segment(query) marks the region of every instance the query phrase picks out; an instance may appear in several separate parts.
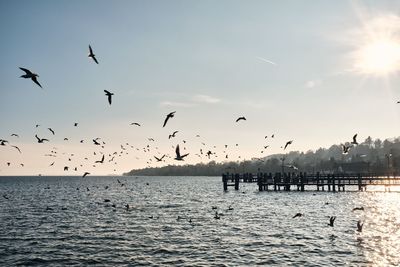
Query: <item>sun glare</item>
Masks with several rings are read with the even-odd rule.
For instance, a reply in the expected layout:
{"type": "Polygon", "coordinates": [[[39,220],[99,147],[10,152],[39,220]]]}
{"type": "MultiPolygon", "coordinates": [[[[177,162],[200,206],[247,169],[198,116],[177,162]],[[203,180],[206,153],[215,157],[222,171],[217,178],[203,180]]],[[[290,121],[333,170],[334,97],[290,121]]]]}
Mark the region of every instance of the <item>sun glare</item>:
{"type": "Polygon", "coordinates": [[[400,17],[388,16],[386,17],[381,17],[373,19],[365,24],[363,29],[358,37],[360,37],[356,48],[353,54],[353,70],[358,73],[362,74],[378,76],[386,76],[400,70],[400,17]]]}

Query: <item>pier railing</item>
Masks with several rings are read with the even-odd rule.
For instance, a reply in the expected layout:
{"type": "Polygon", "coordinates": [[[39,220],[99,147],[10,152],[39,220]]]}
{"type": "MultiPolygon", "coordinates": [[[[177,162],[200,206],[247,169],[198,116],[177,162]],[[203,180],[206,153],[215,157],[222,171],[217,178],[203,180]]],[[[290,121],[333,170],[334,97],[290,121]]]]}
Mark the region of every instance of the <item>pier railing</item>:
{"type": "Polygon", "coordinates": [[[380,174],[342,173],[335,173],[329,174],[316,172],[318,173],[309,174],[301,172],[297,173],[254,173],[244,173],[240,174],[236,173],[226,173],[222,175],[223,187],[224,191],[228,191],[228,187],[232,186],[238,191],[240,183],[257,183],[260,191],[266,191],[270,190],[279,191],[281,190],[290,191],[293,187],[299,191],[304,191],[306,186],[315,186],[317,191],[336,191],[345,191],[346,186],[358,186],[358,190],[361,191],[366,190],[367,185],[374,185],[385,186],[385,190],[390,190],[390,186],[400,186],[400,176],[392,176],[380,174]]]}

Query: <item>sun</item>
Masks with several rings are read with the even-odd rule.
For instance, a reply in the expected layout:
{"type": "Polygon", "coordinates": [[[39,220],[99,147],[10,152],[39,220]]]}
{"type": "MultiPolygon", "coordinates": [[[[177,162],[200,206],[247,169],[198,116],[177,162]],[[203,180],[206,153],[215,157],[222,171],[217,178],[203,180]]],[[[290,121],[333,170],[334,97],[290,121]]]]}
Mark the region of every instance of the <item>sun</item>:
{"type": "Polygon", "coordinates": [[[357,45],[352,53],[353,71],[361,74],[377,76],[387,76],[400,71],[400,18],[396,16],[383,16],[381,17],[375,18],[365,23],[363,28],[360,30],[358,35],[354,36],[358,40],[357,45]]]}
{"type": "Polygon", "coordinates": [[[394,40],[387,39],[383,39],[374,41],[360,48],[357,52],[357,56],[354,67],[358,72],[366,74],[379,75],[387,75],[395,72],[400,70],[400,43],[394,40]]]}

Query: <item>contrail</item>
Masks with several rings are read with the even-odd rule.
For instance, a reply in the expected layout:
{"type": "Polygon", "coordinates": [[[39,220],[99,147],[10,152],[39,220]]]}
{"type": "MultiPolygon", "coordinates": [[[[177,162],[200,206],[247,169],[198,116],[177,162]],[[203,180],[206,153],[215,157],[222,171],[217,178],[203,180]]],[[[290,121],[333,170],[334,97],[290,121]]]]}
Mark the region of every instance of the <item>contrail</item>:
{"type": "Polygon", "coordinates": [[[277,65],[277,64],[271,61],[261,57],[257,57],[258,59],[271,64],[273,65],[277,65]]]}

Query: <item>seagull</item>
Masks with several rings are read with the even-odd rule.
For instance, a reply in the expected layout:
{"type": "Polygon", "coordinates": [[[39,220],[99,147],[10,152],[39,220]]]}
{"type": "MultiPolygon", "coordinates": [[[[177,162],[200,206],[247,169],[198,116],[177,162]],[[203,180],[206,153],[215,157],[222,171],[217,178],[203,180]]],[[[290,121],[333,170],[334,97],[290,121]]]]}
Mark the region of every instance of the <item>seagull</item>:
{"type": "Polygon", "coordinates": [[[170,134],[168,139],[172,138],[170,137],[175,137],[175,134],[179,132],[178,131],[174,131],[171,135],[170,134]]]}
{"type": "Polygon", "coordinates": [[[95,54],[93,54],[93,51],[90,45],[89,46],[89,52],[88,57],[92,58],[95,62],[97,64],[99,64],[95,56],[95,54]]]}
{"type": "Polygon", "coordinates": [[[75,121],[74,126],[77,127],[78,125],[77,121],[76,123],[75,121]]]}
{"type": "Polygon", "coordinates": [[[185,159],[182,159],[190,154],[188,153],[181,156],[180,154],[180,150],[179,145],[177,145],[176,149],[175,153],[176,151],[176,155],[175,160],[182,161],[185,159]]]}
{"type": "Polygon", "coordinates": [[[85,172],[82,177],[83,178],[90,174],[89,172],[85,172]]]}
{"type": "Polygon", "coordinates": [[[18,148],[20,147],[14,146],[10,146],[18,150],[20,154],[21,153],[22,153],[20,149],[18,148]]]}
{"type": "Polygon", "coordinates": [[[358,142],[356,141],[357,135],[356,133],[353,137],[353,142],[352,140],[351,144],[358,145],[358,142]]]}
{"type": "Polygon", "coordinates": [[[297,213],[291,218],[295,218],[303,216],[303,214],[301,213],[297,213]]]}
{"type": "Polygon", "coordinates": [[[331,216],[330,219],[330,223],[328,225],[332,227],[334,226],[334,222],[336,218],[336,216],[331,216]]]}
{"type": "Polygon", "coordinates": [[[357,223],[357,230],[358,232],[362,232],[362,229],[364,224],[362,223],[361,223],[360,219],[357,223]]]}
{"type": "Polygon", "coordinates": [[[284,147],[284,151],[286,149],[288,145],[292,144],[293,140],[286,142],[285,146],[284,147]]]}
{"type": "Polygon", "coordinates": [[[17,134],[11,134],[11,136],[19,137],[19,135],[17,134]]]}
{"type": "Polygon", "coordinates": [[[348,153],[350,148],[352,147],[350,146],[346,146],[342,144],[342,150],[343,152],[341,153],[346,154],[348,153]]]}
{"type": "Polygon", "coordinates": [[[100,138],[97,138],[92,140],[93,141],[95,145],[100,145],[100,143],[96,141],[100,138]]]}
{"type": "Polygon", "coordinates": [[[49,128],[48,129],[54,136],[55,134],[55,133],[53,129],[49,128]]]}
{"type": "Polygon", "coordinates": [[[155,156],[153,157],[158,161],[156,162],[161,162],[165,156],[164,154],[161,158],[159,158],[155,156]]]}
{"type": "Polygon", "coordinates": [[[237,117],[236,122],[239,122],[241,120],[245,120],[247,119],[243,116],[238,118],[237,117]]]}
{"type": "Polygon", "coordinates": [[[135,125],[140,127],[141,125],[139,123],[135,122],[130,124],[131,125],[135,125]]]}
{"type": "Polygon", "coordinates": [[[38,141],[38,143],[43,143],[44,141],[48,141],[50,140],[43,138],[44,139],[39,138],[36,134],[35,136],[38,141]]]}
{"type": "Polygon", "coordinates": [[[102,159],[98,161],[95,161],[95,163],[103,163],[104,161],[104,159],[105,157],[103,153],[102,159]]]}
{"type": "Polygon", "coordinates": [[[25,74],[20,76],[20,78],[29,78],[40,87],[42,88],[42,87],[39,82],[38,83],[37,77],[39,77],[39,75],[35,73],[34,73],[29,70],[25,68],[19,67],[21,70],[25,72],[25,74]]]}
{"type": "Polygon", "coordinates": [[[0,145],[5,146],[6,144],[4,143],[9,143],[7,142],[9,141],[5,140],[0,139],[0,145]]]}
{"type": "Polygon", "coordinates": [[[112,100],[112,95],[114,95],[114,93],[112,93],[106,90],[104,90],[105,94],[108,98],[108,101],[111,106],[112,100]]]}
{"type": "Polygon", "coordinates": [[[175,111],[173,112],[171,112],[167,115],[163,125],[163,127],[165,127],[169,119],[174,117],[174,114],[177,112],[175,111]]]}

